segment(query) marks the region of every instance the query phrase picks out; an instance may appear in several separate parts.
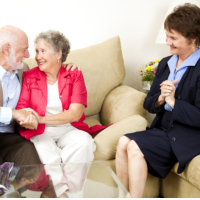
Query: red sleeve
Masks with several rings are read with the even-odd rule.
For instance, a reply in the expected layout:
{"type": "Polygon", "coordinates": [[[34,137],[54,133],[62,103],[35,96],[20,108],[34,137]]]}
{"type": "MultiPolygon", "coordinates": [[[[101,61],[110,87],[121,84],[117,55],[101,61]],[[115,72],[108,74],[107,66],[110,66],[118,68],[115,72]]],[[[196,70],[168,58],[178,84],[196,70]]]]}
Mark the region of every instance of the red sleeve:
{"type": "Polygon", "coordinates": [[[18,103],[16,109],[30,108],[28,107],[30,107],[29,104],[30,100],[29,102],[30,98],[30,93],[26,83],[25,74],[24,72],[23,74],[23,81],[22,88],[18,103]]]}
{"type": "Polygon", "coordinates": [[[79,103],[85,105],[86,108],[87,106],[87,92],[85,84],[84,79],[82,72],[77,70],[75,77],[74,83],[73,84],[71,100],[71,103],[79,103]]]}

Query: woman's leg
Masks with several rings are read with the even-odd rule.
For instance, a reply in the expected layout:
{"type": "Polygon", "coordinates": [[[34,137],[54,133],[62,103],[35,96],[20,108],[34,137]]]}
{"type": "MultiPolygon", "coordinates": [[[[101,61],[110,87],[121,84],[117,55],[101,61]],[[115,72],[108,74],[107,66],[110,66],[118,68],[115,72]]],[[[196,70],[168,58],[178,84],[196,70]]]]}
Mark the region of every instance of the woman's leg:
{"type": "Polygon", "coordinates": [[[62,184],[63,173],[60,165],[61,163],[61,159],[60,155],[61,149],[58,148],[53,138],[50,136],[46,134],[41,134],[43,135],[38,135],[31,138],[31,142],[33,142],[40,158],[42,163],[47,165],[44,166],[46,173],[46,174],[50,175],[52,180],[53,184],[57,197],[58,197],[65,192],[68,188],[66,184],[62,184]]]}
{"type": "Polygon", "coordinates": [[[34,143],[36,149],[40,158],[41,162],[44,164],[60,164],[61,162],[60,151],[61,151],[57,146],[55,142],[52,138],[53,137],[43,134],[42,135],[38,135],[33,137],[30,139],[32,143],[34,143]]]}
{"type": "Polygon", "coordinates": [[[129,189],[129,182],[128,165],[128,160],[127,147],[130,141],[131,141],[128,137],[124,136],[122,136],[119,140],[117,148],[116,157],[116,172],[118,177],[122,183],[126,188],[128,191],[129,189]]]}
{"type": "Polygon", "coordinates": [[[58,147],[62,149],[61,152],[61,156],[63,163],[71,162],[76,163],[82,163],[86,162],[93,161],[94,157],[94,153],[96,149],[96,144],[95,146],[94,140],[89,134],[83,131],[77,129],[73,127],[70,127],[70,130],[69,128],[66,134],[65,134],[59,139],[57,143],[58,147]]]}
{"type": "Polygon", "coordinates": [[[69,191],[67,191],[67,195],[70,197],[74,197],[78,198],[83,197],[83,193],[84,185],[90,166],[90,163],[86,163],[94,160],[94,151],[96,150],[96,146],[92,137],[87,133],[83,131],[77,129],[73,127],[72,127],[68,129],[67,133],[60,138],[57,143],[58,146],[62,149],[61,154],[61,156],[63,163],[66,163],[63,168],[64,178],[68,184],[69,191]]]}
{"type": "Polygon", "coordinates": [[[131,140],[133,141],[130,141],[127,148],[128,156],[128,165],[129,183],[129,191],[132,197],[135,198],[141,198],[143,195],[144,190],[148,172],[147,169],[147,164],[143,154],[135,141],[131,140]]]}

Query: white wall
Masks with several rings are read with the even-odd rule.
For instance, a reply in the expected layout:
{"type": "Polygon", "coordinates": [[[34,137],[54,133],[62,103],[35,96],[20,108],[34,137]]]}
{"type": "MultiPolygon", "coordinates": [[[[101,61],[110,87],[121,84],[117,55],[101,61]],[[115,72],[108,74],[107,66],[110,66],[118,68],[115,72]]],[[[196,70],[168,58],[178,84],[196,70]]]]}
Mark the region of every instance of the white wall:
{"type": "Polygon", "coordinates": [[[126,84],[139,90],[143,88],[138,71],[140,68],[144,68],[145,64],[152,60],[161,58],[169,55],[169,51],[167,45],[158,44],[154,44],[159,30],[168,8],[172,0],[0,0],[0,5],[1,9],[0,14],[0,27],[7,24],[14,25],[24,30],[27,34],[29,38],[29,49],[31,57],[35,56],[33,40],[39,32],[54,29],[58,30],[66,35],[71,42],[72,50],[81,48],[96,44],[115,36],[119,35],[121,39],[122,47],[126,69],[125,85],[126,84]]]}

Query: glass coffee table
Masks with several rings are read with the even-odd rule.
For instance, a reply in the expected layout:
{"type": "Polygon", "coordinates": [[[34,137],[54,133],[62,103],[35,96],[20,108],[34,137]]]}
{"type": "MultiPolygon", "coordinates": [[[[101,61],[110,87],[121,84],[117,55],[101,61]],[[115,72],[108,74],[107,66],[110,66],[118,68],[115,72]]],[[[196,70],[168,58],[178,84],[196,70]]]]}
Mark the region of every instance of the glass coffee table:
{"type": "MultiPolygon", "coordinates": [[[[48,198],[56,197],[69,198],[115,198],[119,197],[122,198],[130,195],[116,175],[108,165],[105,161],[94,161],[93,162],[83,163],[70,163],[58,165],[40,165],[18,166],[14,166],[9,174],[7,183],[9,189],[5,194],[0,197],[7,198],[18,198],[22,197],[33,198],[41,198],[39,197],[48,198]]],[[[5,177],[1,177],[1,183],[5,182],[5,177]]]]}

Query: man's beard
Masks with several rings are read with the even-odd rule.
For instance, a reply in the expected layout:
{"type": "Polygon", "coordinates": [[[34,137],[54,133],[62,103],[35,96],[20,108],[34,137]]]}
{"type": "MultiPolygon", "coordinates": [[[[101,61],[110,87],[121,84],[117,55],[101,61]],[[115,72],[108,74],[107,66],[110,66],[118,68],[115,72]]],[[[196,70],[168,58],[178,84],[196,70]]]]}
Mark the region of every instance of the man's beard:
{"type": "MultiPolygon", "coordinates": [[[[16,62],[15,51],[12,47],[10,55],[7,57],[6,58],[8,65],[10,65],[11,69],[13,70],[22,69],[23,67],[23,62],[19,61],[20,62],[16,62]]],[[[24,57],[22,60],[25,59],[24,57]]]]}

